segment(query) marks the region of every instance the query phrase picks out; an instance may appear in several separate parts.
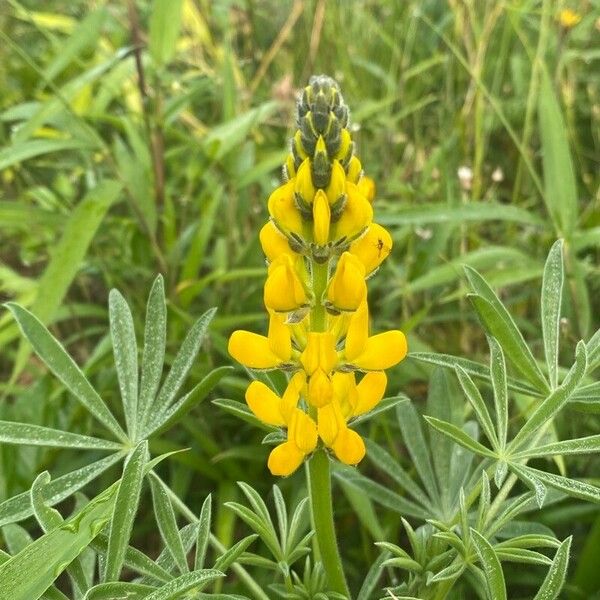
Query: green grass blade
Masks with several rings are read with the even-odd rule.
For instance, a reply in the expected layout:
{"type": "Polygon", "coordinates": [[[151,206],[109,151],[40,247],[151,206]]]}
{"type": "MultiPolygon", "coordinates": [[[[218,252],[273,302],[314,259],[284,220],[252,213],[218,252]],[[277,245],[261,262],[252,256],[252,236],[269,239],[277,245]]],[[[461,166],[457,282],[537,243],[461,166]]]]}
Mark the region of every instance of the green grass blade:
{"type": "Polygon", "coordinates": [[[108,547],[104,577],[105,583],[118,580],[123,566],[126,549],[128,545],[136,512],[138,507],[144,474],[145,467],[148,461],[148,442],[144,440],[138,444],[129,456],[124,468],[122,477],[114,505],[114,509],[111,520],[108,547]]]}
{"type": "Polygon", "coordinates": [[[126,440],[126,435],[99,395],[94,389],[79,367],[62,346],[35,315],[13,302],[6,305],[13,314],[25,336],[41,359],[54,374],[91,414],[119,439],[126,440]]]}
{"type": "Polygon", "coordinates": [[[132,314],[127,302],[117,290],[113,289],[109,295],[109,318],[115,364],[118,378],[125,418],[130,439],[135,440],[137,427],[138,376],[137,345],[132,314]]]}
{"type": "Polygon", "coordinates": [[[570,153],[566,126],[558,100],[553,89],[551,80],[547,72],[542,70],[538,108],[543,167],[544,199],[549,213],[554,223],[557,234],[569,241],[576,226],[578,215],[578,205],[577,190],[572,159],[570,153]]]}
{"type": "Polygon", "coordinates": [[[545,354],[551,388],[556,389],[558,382],[558,366],[560,316],[564,274],[564,269],[562,251],[562,240],[558,240],[551,248],[546,261],[544,270],[541,295],[541,315],[545,354]]]}
{"type": "Polygon", "coordinates": [[[169,62],[174,56],[176,48],[176,44],[180,30],[182,14],[182,6],[183,0],[154,0],[152,4],[152,9],[149,26],[149,50],[152,58],[158,66],[162,66],[169,62]]]}

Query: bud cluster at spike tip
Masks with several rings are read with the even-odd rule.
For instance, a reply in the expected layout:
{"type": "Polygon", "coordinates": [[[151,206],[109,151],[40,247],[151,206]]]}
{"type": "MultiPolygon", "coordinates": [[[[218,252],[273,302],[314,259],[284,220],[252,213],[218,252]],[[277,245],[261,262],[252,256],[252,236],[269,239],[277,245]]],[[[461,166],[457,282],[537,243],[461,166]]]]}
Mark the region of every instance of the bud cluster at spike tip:
{"type": "Polygon", "coordinates": [[[284,168],[284,183],[272,193],[268,201],[269,220],[260,231],[260,241],[269,266],[264,291],[264,302],[269,315],[268,335],[264,336],[241,330],[235,331],[229,339],[229,352],[238,362],[252,369],[282,369],[290,374],[286,390],[281,397],[260,381],[252,382],[246,392],[247,405],[263,423],[287,430],[286,441],[275,447],[269,456],[268,467],[274,475],[290,475],[321,443],[345,464],[355,465],[363,458],[366,448],[361,437],[349,427],[353,419],[373,409],[383,397],[387,380],[384,371],[401,361],[407,353],[406,337],[398,329],[370,336],[366,281],[390,253],[392,245],[391,235],[373,220],[374,182],[364,175],[348,129],[349,114],[336,81],[324,75],[312,77],[297,101],[297,127],[284,168]]]}

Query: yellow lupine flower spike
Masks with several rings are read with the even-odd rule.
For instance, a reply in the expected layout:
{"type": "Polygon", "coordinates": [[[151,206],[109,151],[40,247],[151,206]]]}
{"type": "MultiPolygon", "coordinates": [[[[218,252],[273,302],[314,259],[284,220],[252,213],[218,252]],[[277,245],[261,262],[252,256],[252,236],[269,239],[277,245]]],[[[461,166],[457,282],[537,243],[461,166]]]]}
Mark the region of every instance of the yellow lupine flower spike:
{"type": "Polygon", "coordinates": [[[252,369],[282,369],[291,374],[286,390],[281,397],[262,382],[252,381],[246,392],[246,401],[253,414],[264,423],[285,430],[285,441],[276,446],[269,455],[268,467],[273,475],[290,476],[319,446],[347,465],[356,465],[365,455],[365,445],[359,434],[350,427],[353,419],[373,409],[384,396],[387,380],[384,370],[398,363],[407,353],[406,339],[401,331],[390,331],[370,336],[366,280],[391,252],[392,238],[384,228],[373,222],[374,182],[364,175],[361,162],[354,154],[354,146],[348,125],[348,111],[337,84],[327,76],[313,77],[300,96],[297,107],[297,129],[284,168],[284,183],[271,194],[267,203],[270,220],[260,231],[260,241],[269,265],[264,291],[264,302],[270,317],[267,336],[245,331],[234,331],[229,340],[229,352],[239,362],[252,369]]]}

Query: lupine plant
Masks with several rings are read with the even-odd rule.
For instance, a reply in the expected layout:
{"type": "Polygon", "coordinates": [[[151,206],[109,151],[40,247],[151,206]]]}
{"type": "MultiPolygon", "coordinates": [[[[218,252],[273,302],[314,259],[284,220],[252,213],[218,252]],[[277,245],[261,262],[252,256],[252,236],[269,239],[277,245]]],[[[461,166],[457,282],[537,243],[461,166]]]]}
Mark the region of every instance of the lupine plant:
{"type": "Polygon", "coordinates": [[[268,313],[268,335],[237,329],[229,338],[228,351],[253,377],[245,392],[246,405],[231,399],[213,399],[213,410],[224,409],[268,431],[263,443],[273,445],[266,464],[272,475],[285,479],[271,489],[274,513],[250,482],[238,482],[244,501],[228,501],[222,507],[252,531],[226,548],[212,530],[213,496],[192,510],[161,475],[161,467],[183,450],[163,451],[166,433],[180,423],[232,369],[227,366],[211,370],[187,392],[182,391],[216,311],[210,310],[193,323],[163,378],[167,324],[163,277],[156,278],[148,299],[142,347],[138,347],[133,315],[124,297],[114,289],[109,296],[110,335],[121,406],[109,406],[74,359],[34,314],[14,302],[6,305],[38,357],[96,423],[98,432],[83,419],[70,427],[52,428],[24,422],[0,421],[0,443],[75,451],[86,464],[56,477],[43,469],[25,491],[0,503],[0,524],[7,551],[0,551],[0,600],[117,600],[168,600],[177,598],[339,600],[477,598],[499,600],[514,596],[507,584],[519,585],[510,568],[515,564],[531,566],[538,578],[527,598],[557,599],[566,581],[572,537],[561,540],[537,517],[568,497],[599,505],[600,490],[595,483],[569,476],[569,457],[599,453],[600,434],[564,440],[557,416],[597,411],[600,387],[594,376],[600,364],[600,331],[578,343],[566,369],[561,366],[569,352],[561,349],[561,319],[565,272],[562,239],[553,244],[543,269],[540,308],[543,360],[526,341],[512,315],[484,277],[471,267],[464,268],[471,304],[488,340],[489,364],[447,354],[411,351],[410,360],[432,367],[424,419],[406,394],[384,397],[388,383],[385,372],[407,356],[406,338],[399,329],[371,335],[366,285],[392,250],[392,236],[373,220],[374,182],[364,174],[350,134],[348,109],[337,84],[327,76],[313,77],[298,99],[296,132],[284,168],[284,182],[268,199],[269,220],[259,233],[268,268],[263,300],[268,313]],[[336,540],[333,484],[344,493],[357,518],[376,541],[379,554],[363,572],[347,562],[348,550],[336,540]],[[136,516],[150,502],[156,525],[156,547],[135,548],[136,516]],[[386,431],[385,447],[362,426],[367,420],[386,431]],[[91,481],[101,479],[103,490],[90,499],[81,491],[91,481]],[[281,488],[292,480],[298,492],[287,501],[281,488]],[[381,524],[383,510],[393,517],[381,524]]]}

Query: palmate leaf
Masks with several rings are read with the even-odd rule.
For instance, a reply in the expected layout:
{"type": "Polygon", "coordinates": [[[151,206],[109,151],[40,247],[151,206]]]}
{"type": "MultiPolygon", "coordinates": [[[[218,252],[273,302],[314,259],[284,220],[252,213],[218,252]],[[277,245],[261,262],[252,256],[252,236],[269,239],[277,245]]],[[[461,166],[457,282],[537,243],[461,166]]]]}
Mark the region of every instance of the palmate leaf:
{"type": "Polygon", "coordinates": [[[485,457],[494,458],[496,457],[495,453],[484,446],[469,435],[463,430],[457,426],[447,422],[436,419],[433,417],[425,416],[424,419],[433,427],[450,438],[458,444],[474,453],[485,457]]]}

